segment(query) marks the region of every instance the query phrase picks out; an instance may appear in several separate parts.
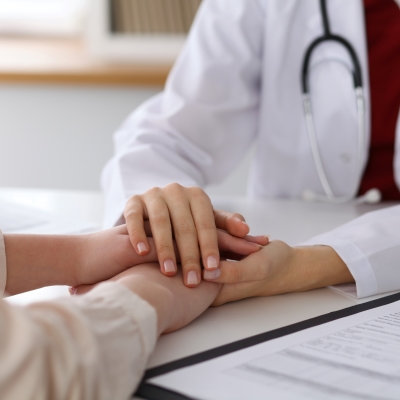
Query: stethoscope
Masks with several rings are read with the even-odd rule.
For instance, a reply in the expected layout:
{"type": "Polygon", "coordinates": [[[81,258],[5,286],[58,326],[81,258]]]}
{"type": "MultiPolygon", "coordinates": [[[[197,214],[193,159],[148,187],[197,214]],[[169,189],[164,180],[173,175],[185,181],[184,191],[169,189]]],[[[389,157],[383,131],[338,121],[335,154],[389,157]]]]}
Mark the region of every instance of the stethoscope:
{"type": "Polygon", "coordinates": [[[358,203],[378,203],[381,199],[381,192],[377,189],[371,189],[362,196],[356,198],[357,193],[360,181],[362,175],[363,165],[366,155],[365,142],[365,115],[364,98],[361,69],[359,60],[353,47],[345,38],[331,33],[327,10],[326,0],[320,0],[320,8],[324,31],[323,35],[315,39],[308,47],[305,54],[302,67],[302,81],[303,103],[307,130],[313,157],[317,172],[325,194],[318,194],[311,190],[304,190],[302,198],[309,201],[319,201],[337,203],[343,203],[348,202],[354,199],[358,203]],[[315,132],[314,122],[311,103],[309,85],[309,66],[312,53],[317,46],[328,41],[332,41],[340,44],[345,47],[349,54],[353,65],[353,71],[352,71],[356,100],[356,104],[358,125],[358,143],[356,163],[356,172],[353,184],[353,189],[347,196],[335,196],[327,178],[323,165],[315,132]]]}

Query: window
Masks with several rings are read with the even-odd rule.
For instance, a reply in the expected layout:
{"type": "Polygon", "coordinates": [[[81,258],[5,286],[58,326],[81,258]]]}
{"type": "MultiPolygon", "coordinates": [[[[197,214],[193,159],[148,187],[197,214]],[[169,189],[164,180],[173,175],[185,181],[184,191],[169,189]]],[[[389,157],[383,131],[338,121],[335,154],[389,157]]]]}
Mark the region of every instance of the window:
{"type": "Polygon", "coordinates": [[[0,34],[28,35],[51,36],[77,36],[83,31],[84,21],[87,11],[87,0],[0,0],[0,34]]]}

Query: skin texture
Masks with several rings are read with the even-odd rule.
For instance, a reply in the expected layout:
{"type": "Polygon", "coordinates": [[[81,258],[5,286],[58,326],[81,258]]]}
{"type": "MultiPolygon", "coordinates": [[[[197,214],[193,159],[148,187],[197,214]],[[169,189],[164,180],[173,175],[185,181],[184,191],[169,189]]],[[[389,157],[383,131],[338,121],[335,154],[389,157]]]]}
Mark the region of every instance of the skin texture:
{"type": "MultiPolygon", "coordinates": [[[[201,282],[201,269],[203,264],[205,269],[212,271],[218,269],[220,260],[220,252],[218,246],[218,236],[217,229],[221,229],[236,237],[243,238],[249,233],[249,228],[241,214],[235,214],[214,210],[210,200],[206,193],[199,187],[184,187],[176,183],[172,183],[162,188],[155,187],[140,195],[132,196],[128,201],[125,208],[124,215],[131,242],[138,255],[147,255],[151,247],[148,241],[148,229],[145,228],[147,222],[154,240],[162,273],[171,276],[175,274],[178,270],[176,254],[174,250],[174,239],[179,251],[184,283],[189,287],[195,287],[201,282]]],[[[264,237],[256,238],[256,244],[263,245],[268,244],[268,239],[264,237]]]]}
{"type": "MultiPolygon", "coordinates": [[[[195,288],[188,288],[182,284],[181,272],[172,277],[167,277],[159,273],[159,267],[157,263],[145,264],[129,269],[111,279],[111,281],[115,281],[124,286],[141,297],[154,307],[156,311],[158,319],[158,334],[171,332],[181,328],[189,323],[201,314],[209,307],[216,297],[222,285],[213,283],[203,282],[195,288]]],[[[95,286],[82,286],[77,289],[76,294],[84,294],[90,290],[95,286]]]]}
{"type": "Polygon", "coordinates": [[[221,276],[217,279],[207,279],[212,282],[224,283],[213,305],[218,305],[248,297],[268,296],[291,292],[304,291],[337,284],[355,282],[347,267],[342,260],[332,248],[327,246],[291,247],[281,241],[272,241],[260,251],[250,255],[237,262],[233,261],[220,261],[221,276]]]}
{"type": "MultiPolygon", "coordinates": [[[[4,235],[7,263],[7,277],[6,292],[12,295],[46,286],[57,285],[68,285],[74,287],[81,285],[94,284],[109,279],[133,266],[149,262],[154,262],[158,259],[153,238],[148,238],[149,252],[144,256],[138,255],[131,245],[127,227],[123,225],[114,228],[93,234],[68,236],[56,235],[4,235]]],[[[262,247],[251,242],[257,239],[249,236],[244,239],[233,237],[225,231],[217,230],[217,243],[221,250],[238,258],[259,251],[262,247]]]]}
{"type": "Polygon", "coordinates": [[[131,242],[138,254],[146,255],[150,248],[147,237],[153,237],[161,268],[162,273],[172,277],[180,267],[176,264],[181,263],[185,286],[194,287],[200,282],[200,272],[204,280],[225,284],[213,304],[217,305],[247,297],[272,295],[295,291],[302,291],[325,286],[354,281],[347,267],[332,248],[323,246],[304,248],[293,248],[280,241],[270,242],[266,236],[254,238],[248,236],[249,228],[242,215],[213,210],[210,200],[203,190],[197,187],[184,187],[175,183],[162,188],[153,188],[142,195],[133,196],[128,202],[125,209],[125,217],[131,242]],[[244,257],[221,248],[216,237],[219,229],[262,246],[261,250],[244,257]],[[218,264],[212,268],[206,263],[209,256],[218,258],[218,264]],[[172,260],[174,271],[167,272],[163,266],[166,260],[172,260]],[[187,275],[192,272],[196,274],[196,282],[190,282],[187,275]],[[146,250],[141,252],[137,243],[145,244],[146,250]],[[173,250],[175,239],[177,251],[173,250]],[[239,261],[238,262],[226,261],[226,259],[239,261]],[[175,255],[180,253],[180,258],[175,255]]]}

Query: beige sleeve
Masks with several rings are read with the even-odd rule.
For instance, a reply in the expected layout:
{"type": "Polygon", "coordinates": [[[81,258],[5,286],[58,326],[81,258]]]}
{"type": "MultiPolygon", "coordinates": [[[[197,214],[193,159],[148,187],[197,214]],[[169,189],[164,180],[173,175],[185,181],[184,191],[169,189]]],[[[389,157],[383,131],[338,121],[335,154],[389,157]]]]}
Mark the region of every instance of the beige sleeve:
{"type": "Polygon", "coordinates": [[[4,239],[1,229],[0,231],[0,298],[4,295],[5,291],[7,275],[6,262],[6,257],[4,239]]]}
{"type": "Polygon", "coordinates": [[[34,304],[26,307],[13,306],[0,299],[0,398],[4,400],[25,399],[117,399],[127,399],[134,391],[141,378],[148,359],[155,346],[157,318],[155,310],[145,301],[118,283],[106,282],[85,295],[34,304]]]}

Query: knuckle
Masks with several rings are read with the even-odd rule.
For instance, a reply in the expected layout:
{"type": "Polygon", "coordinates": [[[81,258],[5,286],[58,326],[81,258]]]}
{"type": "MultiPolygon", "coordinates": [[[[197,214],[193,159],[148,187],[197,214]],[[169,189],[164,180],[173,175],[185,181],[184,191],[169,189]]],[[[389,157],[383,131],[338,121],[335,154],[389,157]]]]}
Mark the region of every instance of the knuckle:
{"type": "Polygon", "coordinates": [[[161,242],[156,245],[157,249],[157,253],[160,255],[168,255],[173,252],[173,247],[167,242],[161,242]]]}
{"type": "Polygon", "coordinates": [[[174,182],[167,185],[163,188],[164,191],[169,192],[181,192],[183,188],[183,186],[178,183],[174,182]]]}
{"type": "Polygon", "coordinates": [[[194,224],[184,223],[178,223],[174,225],[174,230],[177,236],[188,236],[188,235],[192,236],[196,235],[197,237],[197,233],[195,227],[192,225],[194,224]]]}
{"type": "Polygon", "coordinates": [[[137,195],[133,195],[128,199],[127,204],[132,204],[130,203],[136,204],[136,203],[141,201],[141,196],[136,194],[137,195]]]}
{"type": "Polygon", "coordinates": [[[131,196],[126,203],[125,208],[125,212],[129,210],[137,207],[137,205],[141,203],[141,200],[139,196],[131,196]]]}
{"type": "Polygon", "coordinates": [[[199,230],[211,230],[216,231],[215,221],[213,220],[205,219],[205,218],[198,221],[197,220],[196,225],[198,229],[199,230]]]}
{"type": "Polygon", "coordinates": [[[204,198],[209,200],[209,198],[207,194],[206,194],[202,188],[195,186],[187,188],[190,190],[191,197],[196,198],[204,198]]]}
{"type": "Polygon", "coordinates": [[[168,215],[164,214],[155,214],[157,215],[150,216],[150,224],[156,226],[165,225],[170,223],[170,219],[168,215]]]}
{"type": "Polygon", "coordinates": [[[235,265],[231,270],[231,278],[233,282],[241,282],[243,279],[244,274],[243,273],[243,269],[235,265]]]}
{"type": "Polygon", "coordinates": [[[193,254],[188,254],[190,255],[184,255],[182,258],[182,262],[185,268],[192,269],[199,268],[200,263],[200,259],[198,255],[197,256],[193,254]]]}
{"type": "Polygon", "coordinates": [[[153,187],[149,189],[144,194],[146,198],[149,197],[158,197],[160,195],[161,191],[162,190],[158,187],[153,187]]]}
{"type": "Polygon", "coordinates": [[[124,216],[126,220],[131,217],[133,217],[140,213],[140,212],[137,207],[131,206],[133,207],[125,208],[124,212],[124,216]]]}
{"type": "Polygon", "coordinates": [[[218,247],[216,244],[210,243],[204,243],[206,244],[201,244],[201,250],[204,255],[204,253],[211,254],[218,253],[218,247]]]}
{"type": "Polygon", "coordinates": [[[129,230],[129,235],[132,237],[136,238],[140,238],[145,235],[143,235],[143,230],[135,227],[130,227],[129,230]]]}

